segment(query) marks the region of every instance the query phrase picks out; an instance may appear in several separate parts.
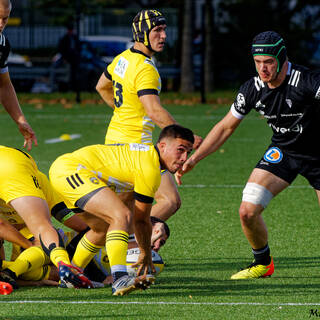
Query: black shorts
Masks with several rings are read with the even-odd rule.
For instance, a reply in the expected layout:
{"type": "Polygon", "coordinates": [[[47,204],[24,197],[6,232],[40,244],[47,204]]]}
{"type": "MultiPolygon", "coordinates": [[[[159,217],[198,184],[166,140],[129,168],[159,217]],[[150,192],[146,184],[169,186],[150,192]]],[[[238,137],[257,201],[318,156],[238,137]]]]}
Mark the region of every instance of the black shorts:
{"type": "Polygon", "coordinates": [[[299,174],[306,178],[312,187],[317,190],[320,190],[320,160],[313,160],[297,158],[283,151],[277,146],[270,145],[261,159],[256,166],[256,167],[267,171],[272,173],[282,179],[291,184],[297,176],[299,174]]]}

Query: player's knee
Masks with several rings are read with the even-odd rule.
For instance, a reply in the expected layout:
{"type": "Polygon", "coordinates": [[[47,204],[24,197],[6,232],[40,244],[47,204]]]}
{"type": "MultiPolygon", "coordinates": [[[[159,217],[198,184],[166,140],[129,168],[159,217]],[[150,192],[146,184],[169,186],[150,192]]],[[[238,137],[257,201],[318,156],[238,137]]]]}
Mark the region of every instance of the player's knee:
{"type": "Polygon", "coordinates": [[[131,225],[132,221],[132,213],[129,209],[125,208],[121,209],[116,212],[114,212],[111,218],[111,223],[119,224],[123,225],[124,224],[128,226],[131,225]]]}
{"type": "Polygon", "coordinates": [[[245,203],[242,203],[239,209],[239,213],[240,219],[243,223],[248,224],[254,219],[257,213],[256,211],[255,213],[254,207],[249,205],[245,203]]]}

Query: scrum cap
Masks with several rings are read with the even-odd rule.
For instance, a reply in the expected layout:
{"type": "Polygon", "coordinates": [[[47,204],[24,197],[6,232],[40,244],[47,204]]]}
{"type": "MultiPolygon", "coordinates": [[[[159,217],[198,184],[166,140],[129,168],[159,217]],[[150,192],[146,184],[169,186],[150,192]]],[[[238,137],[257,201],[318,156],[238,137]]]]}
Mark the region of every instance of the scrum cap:
{"type": "Polygon", "coordinates": [[[287,53],[284,41],[279,34],[273,31],[267,31],[259,34],[255,36],[253,40],[251,52],[252,52],[253,56],[260,55],[265,55],[274,57],[277,61],[278,65],[277,70],[279,73],[287,57],[287,53]]]}
{"type": "Polygon", "coordinates": [[[152,29],[156,26],[164,24],[166,24],[166,22],[165,18],[159,11],[155,10],[142,10],[137,14],[133,20],[132,27],[133,37],[134,41],[141,42],[147,47],[152,50],[149,39],[149,34],[151,30],[152,29]]]}

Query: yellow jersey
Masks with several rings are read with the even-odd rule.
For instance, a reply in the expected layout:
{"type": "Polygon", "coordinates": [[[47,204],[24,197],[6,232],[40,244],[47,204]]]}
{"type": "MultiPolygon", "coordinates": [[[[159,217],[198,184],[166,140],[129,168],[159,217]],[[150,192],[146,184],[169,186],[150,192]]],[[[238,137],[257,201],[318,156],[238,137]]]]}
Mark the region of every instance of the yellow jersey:
{"type": "Polygon", "coordinates": [[[10,206],[9,202],[14,199],[26,196],[34,196],[46,200],[51,214],[61,222],[67,217],[69,218],[73,214],[64,204],[61,196],[54,191],[46,175],[39,171],[33,158],[26,152],[16,149],[3,146],[0,146],[0,217],[5,220],[14,225],[19,224],[24,224],[23,220],[17,212],[10,206]]]}
{"type": "Polygon", "coordinates": [[[152,203],[154,195],[160,184],[161,176],[159,155],[157,149],[151,145],[132,143],[130,144],[96,145],[87,146],[73,152],[61,156],[54,161],[49,171],[50,179],[53,186],[63,197],[64,201],[69,208],[77,207],[76,202],[86,195],[94,191],[107,186],[117,193],[122,192],[134,192],[134,198],[142,202],[152,203]]]}
{"type": "Polygon", "coordinates": [[[114,112],[107,130],[106,139],[106,143],[118,142],[121,143],[139,143],[152,144],[152,135],[155,125],[153,121],[148,117],[142,104],[139,98],[141,96],[151,94],[159,95],[161,88],[161,79],[158,71],[151,58],[147,56],[143,53],[133,48],[123,52],[115,58],[111,64],[105,69],[105,76],[113,82],[114,98],[114,112]]]}

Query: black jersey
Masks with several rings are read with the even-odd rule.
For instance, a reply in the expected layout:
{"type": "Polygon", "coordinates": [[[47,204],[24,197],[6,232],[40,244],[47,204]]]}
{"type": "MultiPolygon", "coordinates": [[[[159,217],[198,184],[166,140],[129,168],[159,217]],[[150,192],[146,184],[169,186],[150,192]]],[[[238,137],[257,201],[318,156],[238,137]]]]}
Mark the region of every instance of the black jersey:
{"type": "Polygon", "coordinates": [[[287,75],[283,83],[278,88],[270,89],[258,76],[250,79],[240,87],[237,97],[232,106],[231,110],[236,117],[240,118],[249,113],[253,108],[266,118],[268,124],[273,130],[272,142],[279,146],[290,154],[299,158],[316,159],[320,159],[320,147],[319,143],[320,131],[320,71],[313,71],[301,66],[289,63],[287,75]]]}
{"type": "Polygon", "coordinates": [[[0,69],[7,67],[7,61],[10,51],[10,44],[8,40],[4,35],[5,34],[0,33],[0,69]]]}

